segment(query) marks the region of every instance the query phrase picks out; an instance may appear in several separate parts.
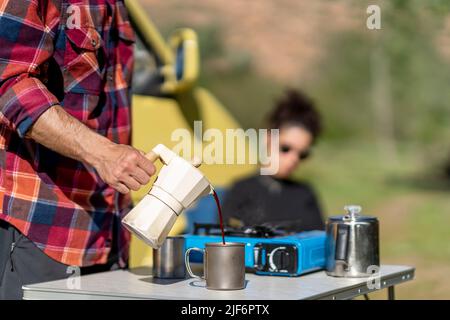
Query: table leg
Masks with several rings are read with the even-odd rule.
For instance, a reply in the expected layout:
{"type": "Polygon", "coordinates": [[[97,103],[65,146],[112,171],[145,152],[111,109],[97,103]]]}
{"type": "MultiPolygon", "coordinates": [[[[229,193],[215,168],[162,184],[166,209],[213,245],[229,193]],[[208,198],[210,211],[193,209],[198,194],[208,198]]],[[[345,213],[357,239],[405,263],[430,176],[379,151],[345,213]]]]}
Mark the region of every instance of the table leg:
{"type": "Polygon", "coordinates": [[[395,300],[395,287],[393,286],[389,286],[388,289],[388,300],[395,300]]]}

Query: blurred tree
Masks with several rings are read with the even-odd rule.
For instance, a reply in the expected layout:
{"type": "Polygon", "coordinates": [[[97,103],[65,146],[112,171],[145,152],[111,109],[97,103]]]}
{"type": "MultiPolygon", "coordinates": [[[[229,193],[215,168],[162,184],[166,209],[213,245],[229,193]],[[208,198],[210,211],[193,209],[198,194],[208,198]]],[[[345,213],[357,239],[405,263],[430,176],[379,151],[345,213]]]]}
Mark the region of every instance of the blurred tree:
{"type": "Polygon", "coordinates": [[[370,58],[371,88],[372,93],[371,95],[372,99],[371,103],[374,115],[376,135],[381,153],[389,162],[397,161],[397,149],[395,135],[393,104],[392,103],[391,76],[390,58],[383,46],[379,42],[384,40],[377,39],[372,50],[370,58]]]}
{"type": "MultiPolygon", "coordinates": [[[[318,99],[325,115],[329,138],[338,139],[358,136],[366,141],[378,141],[383,158],[389,160],[395,159],[399,143],[408,143],[413,145],[424,154],[433,152],[442,153],[442,144],[444,140],[447,145],[450,125],[450,68],[449,64],[437,49],[436,38],[450,10],[449,1],[390,0],[380,1],[382,25],[381,30],[368,30],[364,23],[361,28],[338,34],[330,43],[329,53],[317,70],[316,81],[309,83],[308,87],[318,99]]],[[[360,1],[355,1],[355,6],[365,7],[360,1]]]]}

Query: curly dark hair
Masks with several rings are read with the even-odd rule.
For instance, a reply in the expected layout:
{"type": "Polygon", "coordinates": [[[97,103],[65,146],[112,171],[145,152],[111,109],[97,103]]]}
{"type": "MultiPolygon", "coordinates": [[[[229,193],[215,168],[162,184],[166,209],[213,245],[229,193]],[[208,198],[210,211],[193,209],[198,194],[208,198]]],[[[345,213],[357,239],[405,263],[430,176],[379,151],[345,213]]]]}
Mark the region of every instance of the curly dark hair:
{"type": "Polygon", "coordinates": [[[274,109],[269,113],[266,122],[269,129],[281,129],[287,126],[299,126],[305,129],[311,133],[313,137],[313,141],[315,141],[322,131],[322,126],[321,117],[312,100],[300,91],[292,89],[288,89],[280,99],[276,101],[274,109]]]}

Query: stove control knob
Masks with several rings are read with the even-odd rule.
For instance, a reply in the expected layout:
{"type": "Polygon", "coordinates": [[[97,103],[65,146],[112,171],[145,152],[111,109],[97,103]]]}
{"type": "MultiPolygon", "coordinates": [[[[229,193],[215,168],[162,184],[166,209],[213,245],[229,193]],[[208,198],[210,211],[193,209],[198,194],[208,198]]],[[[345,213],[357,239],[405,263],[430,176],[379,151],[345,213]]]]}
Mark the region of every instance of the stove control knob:
{"type": "Polygon", "coordinates": [[[286,251],[287,248],[283,246],[284,247],[278,247],[271,251],[269,255],[269,267],[272,272],[283,270],[287,268],[288,264],[288,257],[286,257],[290,254],[286,251]]]}

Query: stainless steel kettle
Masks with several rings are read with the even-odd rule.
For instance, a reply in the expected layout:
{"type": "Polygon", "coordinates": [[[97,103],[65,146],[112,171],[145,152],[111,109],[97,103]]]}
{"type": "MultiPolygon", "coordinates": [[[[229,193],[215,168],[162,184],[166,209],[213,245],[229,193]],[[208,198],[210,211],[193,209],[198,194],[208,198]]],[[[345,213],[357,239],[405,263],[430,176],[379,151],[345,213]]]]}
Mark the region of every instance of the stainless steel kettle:
{"type": "Polygon", "coordinates": [[[348,214],[345,215],[330,217],[327,222],[326,233],[327,233],[326,256],[326,273],[331,276],[342,277],[368,277],[378,270],[380,264],[379,259],[379,223],[377,218],[373,217],[360,215],[361,207],[356,205],[349,205],[344,208],[348,214]]]}

